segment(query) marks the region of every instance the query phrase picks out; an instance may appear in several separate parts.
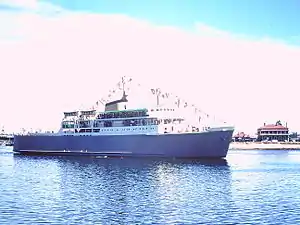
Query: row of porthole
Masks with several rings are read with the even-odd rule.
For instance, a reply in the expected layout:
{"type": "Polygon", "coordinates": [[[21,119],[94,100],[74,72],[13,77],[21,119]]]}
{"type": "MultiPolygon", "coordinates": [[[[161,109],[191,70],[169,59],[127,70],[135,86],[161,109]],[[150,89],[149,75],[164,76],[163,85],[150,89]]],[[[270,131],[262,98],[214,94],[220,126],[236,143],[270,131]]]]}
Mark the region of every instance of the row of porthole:
{"type": "MultiPolygon", "coordinates": [[[[115,131],[128,131],[143,130],[154,130],[153,126],[152,128],[123,128],[119,130],[120,129],[116,129],[115,131]]],[[[115,130],[113,129],[102,129],[98,132],[109,131],[113,131],[115,130]]]]}
{"type": "Polygon", "coordinates": [[[144,130],[155,130],[155,128],[153,127],[149,127],[143,128],[143,127],[141,128],[122,128],[121,130],[117,129],[116,130],[112,129],[102,129],[97,132],[98,131],[90,132],[86,132],[89,134],[85,134],[84,132],[82,133],[78,133],[81,134],[83,136],[90,136],[91,133],[105,132],[109,131],[113,132],[114,131],[129,131],[144,130]]]}

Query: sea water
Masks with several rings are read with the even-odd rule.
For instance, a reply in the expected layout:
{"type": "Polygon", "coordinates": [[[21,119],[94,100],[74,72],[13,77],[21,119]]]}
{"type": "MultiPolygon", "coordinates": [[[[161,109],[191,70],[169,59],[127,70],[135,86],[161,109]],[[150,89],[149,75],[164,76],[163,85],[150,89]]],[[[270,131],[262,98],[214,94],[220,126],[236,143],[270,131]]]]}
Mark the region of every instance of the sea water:
{"type": "Polygon", "coordinates": [[[45,157],[13,155],[11,148],[0,148],[0,224],[119,224],[267,224],[300,224],[300,151],[230,151],[226,160],[186,160],[106,158],[56,157],[45,157]]]}

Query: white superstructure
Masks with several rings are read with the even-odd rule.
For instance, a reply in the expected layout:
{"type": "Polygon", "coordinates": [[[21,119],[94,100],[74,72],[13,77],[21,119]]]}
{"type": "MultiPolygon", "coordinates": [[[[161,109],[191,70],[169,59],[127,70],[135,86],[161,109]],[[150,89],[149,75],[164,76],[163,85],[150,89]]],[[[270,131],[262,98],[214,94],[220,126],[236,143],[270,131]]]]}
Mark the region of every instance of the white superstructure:
{"type": "MultiPolygon", "coordinates": [[[[65,112],[64,117],[61,124],[61,128],[58,134],[63,135],[109,135],[144,134],[182,133],[191,132],[206,132],[213,128],[207,126],[207,122],[208,115],[203,113],[192,105],[190,106],[187,102],[183,101],[169,93],[164,93],[159,89],[152,89],[142,96],[148,96],[152,100],[144,99],[138,99],[141,101],[135,101],[131,96],[127,97],[127,93],[130,93],[130,89],[125,89],[126,80],[122,77],[122,83],[118,83],[118,89],[111,92],[109,96],[110,100],[102,100],[100,106],[98,101],[95,108],[106,107],[101,111],[95,109],[70,112],[65,112]],[[151,102],[149,107],[139,109],[133,106],[151,102]],[[120,100],[113,100],[113,94],[117,95],[121,91],[120,100]]],[[[135,93],[136,98],[143,97],[139,95],[140,89],[133,89],[135,93]]],[[[222,125],[221,127],[215,127],[212,129],[227,129],[222,125]]],[[[127,82],[131,82],[133,80],[128,78],[127,82]]]]}

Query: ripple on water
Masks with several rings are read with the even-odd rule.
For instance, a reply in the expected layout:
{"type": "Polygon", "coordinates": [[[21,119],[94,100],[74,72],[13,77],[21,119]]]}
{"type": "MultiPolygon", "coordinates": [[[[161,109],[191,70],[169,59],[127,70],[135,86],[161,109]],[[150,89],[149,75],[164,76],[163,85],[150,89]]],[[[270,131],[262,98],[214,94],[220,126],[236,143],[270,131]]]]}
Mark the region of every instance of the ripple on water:
{"type": "Polygon", "coordinates": [[[200,161],[174,160],[118,159],[103,159],[63,157],[35,157],[13,156],[10,151],[0,150],[0,185],[1,189],[0,224],[40,224],[44,223],[53,224],[298,224],[300,220],[300,199],[299,192],[300,188],[299,169],[300,163],[298,154],[254,152],[249,153],[236,151],[229,154],[227,161],[207,162],[200,161]]]}

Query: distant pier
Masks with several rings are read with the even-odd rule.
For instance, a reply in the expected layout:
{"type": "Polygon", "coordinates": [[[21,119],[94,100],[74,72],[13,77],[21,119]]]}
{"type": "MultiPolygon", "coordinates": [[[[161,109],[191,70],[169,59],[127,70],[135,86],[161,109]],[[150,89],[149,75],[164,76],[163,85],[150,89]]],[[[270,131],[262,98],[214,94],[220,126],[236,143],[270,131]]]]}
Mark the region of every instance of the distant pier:
{"type": "Polygon", "coordinates": [[[1,141],[13,140],[14,136],[11,134],[0,134],[0,141],[3,140],[1,141]]]}
{"type": "Polygon", "coordinates": [[[2,134],[4,133],[0,134],[0,146],[13,146],[14,136],[11,134],[2,134]]]}

